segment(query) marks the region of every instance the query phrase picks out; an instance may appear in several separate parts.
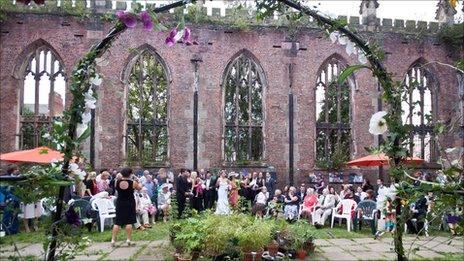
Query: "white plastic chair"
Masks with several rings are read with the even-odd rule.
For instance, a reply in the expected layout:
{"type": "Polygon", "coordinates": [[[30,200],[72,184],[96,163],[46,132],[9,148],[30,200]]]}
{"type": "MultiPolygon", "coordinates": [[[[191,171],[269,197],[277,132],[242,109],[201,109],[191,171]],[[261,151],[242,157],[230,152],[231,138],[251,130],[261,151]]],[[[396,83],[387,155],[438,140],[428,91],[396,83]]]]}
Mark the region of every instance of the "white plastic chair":
{"type": "Polygon", "coordinates": [[[100,227],[100,231],[103,232],[104,230],[104,221],[107,219],[111,219],[111,220],[116,217],[116,210],[112,200],[100,198],[101,199],[95,199],[91,204],[93,209],[99,212],[100,227]]]}
{"type": "Polygon", "coordinates": [[[342,219],[346,219],[347,221],[347,229],[350,233],[351,229],[352,219],[352,211],[356,209],[357,207],[357,203],[353,200],[349,199],[345,199],[340,201],[340,202],[336,207],[332,209],[332,217],[331,228],[333,228],[334,221],[335,217],[340,219],[340,224],[342,219]],[[342,210],[342,214],[337,213],[341,206],[342,210]]]}

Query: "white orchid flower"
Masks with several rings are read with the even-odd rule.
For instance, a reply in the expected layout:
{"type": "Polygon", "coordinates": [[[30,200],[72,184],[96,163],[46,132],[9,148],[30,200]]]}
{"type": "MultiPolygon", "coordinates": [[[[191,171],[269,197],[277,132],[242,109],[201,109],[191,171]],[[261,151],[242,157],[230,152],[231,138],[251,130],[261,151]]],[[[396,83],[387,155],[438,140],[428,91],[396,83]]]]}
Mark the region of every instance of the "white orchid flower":
{"type": "Polygon", "coordinates": [[[51,135],[48,133],[46,133],[42,135],[42,138],[46,139],[50,139],[51,135]]]}
{"type": "Polygon", "coordinates": [[[367,58],[363,52],[361,51],[359,52],[358,53],[358,61],[362,64],[366,64],[367,62],[367,58]]]}
{"type": "Polygon", "coordinates": [[[453,153],[458,149],[455,147],[453,148],[448,148],[444,151],[448,154],[453,153]]]}
{"type": "Polygon", "coordinates": [[[180,30],[179,30],[174,37],[174,41],[177,42],[183,38],[184,34],[184,29],[180,30]]]}
{"type": "Polygon", "coordinates": [[[93,85],[100,86],[102,82],[102,78],[97,74],[95,74],[95,77],[91,78],[90,81],[93,85]]]}
{"type": "Polygon", "coordinates": [[[76,132],[77,130],[77,136],[78,138],[82,136],[83,133],[87,130],[88,126],[89,125],[85,124],[79,123],[77,126],[76,132]]]}
{"type": "Polygon", "coordinates": [[[339,44],[344,45],[348,43],[350,41],[348,37],[344,36],[341,36],[338,38],[339,44]]]}
{"type": "Polygon", "coordinates": [[[332,31],[334,32],[330,33],[329,37],[332,43],[335,44],[337,41],[340,34],[338,31],[332,31]]]}
{"type": "Polygon", "coordinates": [[[384,111],[380,111],[376,113],[371,117],[369,127],[369,132],[374,135],[380,135],[384,133],[388,130],[388,127],[384,118],[387,114],[388,113],[384,111]]]}
{"type": "Polygon", "coordinates": [[[356,49],[355,51],[355,44],[351,41],[348,40],[347,44],[346,45],[346,54],[347,52],[348,56],[351,56],[351,54],[355,53],[356,49]]]}
{"type": "Polygon", "coordinates": [[[93,97],[93,92],[90,88],[89,90],[86,94],[85,92],[85,107],[88,109],[95,109],[96,107],[95,103],[96,103],[97,100],[93,97]]]}
{"type": "Polygon", "coordinates": [[[92,115],[91,117],[91,112],[87,110],[82,116],[82,123],[85,124],[89,123],[91,121],[92,115]]]}

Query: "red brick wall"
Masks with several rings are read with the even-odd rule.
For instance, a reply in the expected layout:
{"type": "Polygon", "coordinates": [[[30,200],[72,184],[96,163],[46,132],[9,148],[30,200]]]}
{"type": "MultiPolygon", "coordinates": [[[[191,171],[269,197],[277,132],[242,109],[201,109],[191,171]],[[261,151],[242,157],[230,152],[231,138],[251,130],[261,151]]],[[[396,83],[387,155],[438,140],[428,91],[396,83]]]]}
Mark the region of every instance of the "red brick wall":
{"type": "MultiPolygon", "coordinates": [[[[152,46],[167,64],[171,80],[170,86],[169,131],[170,138],[169,149],[170,162],[173,169],[191,168],[193,164],[193,96],[194,66],[190,60],[196,56],[202,59],[199,68],[199,141],[198,168],[222,167],[222,95],[221,84],[225,68],[233,56],[245,49],[252,53],[262,66],[267,82],[264,91],[265,125],[265,163],[275,166],[281,185],[288,177],[289,164],[288,159],[288,97],[290,81],[287,64],[293,63],[294,123],[295,181],[305,180],[307,175],[314,171],[315,109],[315,84],[319,67],[331,54],[339,54],[350,64],[358,63],[356,57],[346,55],[343,46],[332,44],[320,30],[310,29],[301,32],[296,40],[301,50],[295,55],[277,46],[285,47],[286,30],[260,27],[245,31],[234,31],[215,25],[191,25],[194,38],[200,43],[196,46],[177,45],[170,48],[163,43],[167,32],[147,32],[140,28],[128,30],[120,36],[104,57],[108,64],[98,68],[105,80],[100,88],[96,124],[96,167],[112,167],[122,165],[124,156],[124,119],[125,111],[124,70],[131,56],[131,49],[146,45],[152,46]]],[[[42,39],[52,47],[62,59],[68,78],[73,67],[88,49],[109,30],[110,25],[91,22],[80,22],[67,17],[28,14],[12,16],[1,26],[0,51],[0,98],[1,120],[0,131],[1,153],[15,149],[17,129],[18,99],[20,83],[19,68],[32,43],[42,39]]],[[[433,37],[405,42],[404,35],[390,32],[364,33],[364,36],[381,43],[388,54],[385,65],[400,80],[414,61],[421,57],[428,61],[453,62],[444,46],[433,37]]],[[[353,157],[366,155],[364,147],[374,145],[374,137],[367,132],[370,116],[376,111],[377,83],[367,70],[356,73],[357,89],[352,91],[353,110],[352,134],[354,141],[353,157]]],[[[431,65],[439,82],[439,103],[438,112],[441,119],[445,121],[456,115],[452,104],[459,102],[456,76],[452,69],[431,65]]],[[[452,143],[453,139],[447,139],[445,143],[452,143]]]]}

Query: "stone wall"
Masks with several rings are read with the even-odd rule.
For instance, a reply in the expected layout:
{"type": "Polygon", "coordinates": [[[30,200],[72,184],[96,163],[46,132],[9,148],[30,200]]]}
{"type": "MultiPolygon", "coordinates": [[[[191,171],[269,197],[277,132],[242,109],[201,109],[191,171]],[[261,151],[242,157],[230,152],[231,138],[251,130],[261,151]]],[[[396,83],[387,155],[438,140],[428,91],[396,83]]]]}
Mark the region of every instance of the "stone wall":
{"type": "MultiPolygon", "coordinates": [[[[198,168],[223,167],[222,152],[222,94],[221,84],[224,71],[232,57],[245,50],[254,56],[264,71],[266,82],[264,94],[265,122],[264,126],[265,154],[265,164],[275,166],[280,184],[288,181],[289,161],[288,94],[292,92],[294,96],[294,135],[295,181],[305,180],[308,174],[315,171],[315,86],[319,67],[330,56],[335,55],[343,59],[349,64],[357,64],[357,57],[346,55],[344,46],[332,44],[323,31],[312,28],[303,29],[294,40],[297,44],[289,42],[286,28],[257,26],[245,31],[240,31],[217,25],[188,24],[199,45],[167,47],[164,43],[167,32],[147,32],[140,28],[128,30],[121,35],[104,57],[104,61],[98,69],[105,81],[99,88],[99,99],[96,114],[96,168],[123,166],[124,162],[124,151],[125,97],[124,76],[126,66],[132,56],[131,49],[149,46],[155,49],[167,64],[171,80],[169,87],[170,102],[169,113],[169,158],[172,169],[193,168],[193,101],[194,65],[191,60],[200,58],[199,69],[199,99],[198,168]],[[293,82],[290,90],[289,63],[293,68],[293,82]]],[[[24,61],[24,57],[36,46],[45,44],[53,48],[62,60],[68,77],[73,67],[89,48],[109,30],[111,25],[96,19],[80,21],[71,17],[42,14],[13,14],[1,25],[0,46],[0,115],[1,119],[0,132],[1,152],[13,151],[17,146],[19,95],[21,83],[20,67],[24,61]]],[[[363,36],[380,43],[387,53],[386,66],[400,81],[412,64],[419,59],[453,64],[452,53],[433,36],[413,37],[393,31],[380,30],[376,32],[362,32],[363,36]]],[[[366,69],[355,74],[356,86],[352,91],[352,106],[353,116],[352,129],[353,145],[352,159],[366,154],[364,147],[375,145],[374,137],[368,133],[369,118],[377,109],[378,94],[376,81],[366,69]]],[[[459,108],[455,108],[459,101],[456,73],[448,67],[438,67],[432,63],[429,67],[439,81],[438,112],[440,120],[446,121],[455,116],[459,108]]],[[[454,144],[454,138],[444,139],[445,144],[454,144]]]]}

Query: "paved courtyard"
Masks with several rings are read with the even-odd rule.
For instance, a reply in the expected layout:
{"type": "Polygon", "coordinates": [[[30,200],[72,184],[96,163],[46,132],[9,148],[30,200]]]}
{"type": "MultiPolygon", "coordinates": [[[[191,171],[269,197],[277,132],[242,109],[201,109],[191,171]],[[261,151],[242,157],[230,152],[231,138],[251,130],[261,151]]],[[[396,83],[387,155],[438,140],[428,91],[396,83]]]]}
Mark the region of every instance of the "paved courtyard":
{"type": "MultiPolygon", "coordinates": [[[[307,258],[307,260],[393,260],[396,258],[393,248],[392,238],[384,238],[379,241],[368,238],[358,238],[356,239],[319,239],[315,241],[317,246],[316,253],[312,256],[307,258]]],[[[84,251],[81,255],[77,256],[76,260],[150,260],[163,260],[170,255],[169,244],[167,241],[138,241],[135,247],[131,247],[123,246],[121,241],[117,248],[111,248],[109,243],[95,243],[84,251]]],[[[423,259],[446,258],[446,254],[464,254],[464,240],[462,237],[452,239],[444,237],[435,237],[421,238],[414,242],[415,238],[409,237],[404,239],[406,251],[410,251],[409,259],[423,259]]],[[[35,256],[39,259],[43,254],[42,245],[38,244],[18,244],[20,256],[27,257],[35,256]]],[[[14,251],[13,246],[1,246],[0,255],[1,260],[11,259],[12,256],[19,256],[14,251]]]]}

